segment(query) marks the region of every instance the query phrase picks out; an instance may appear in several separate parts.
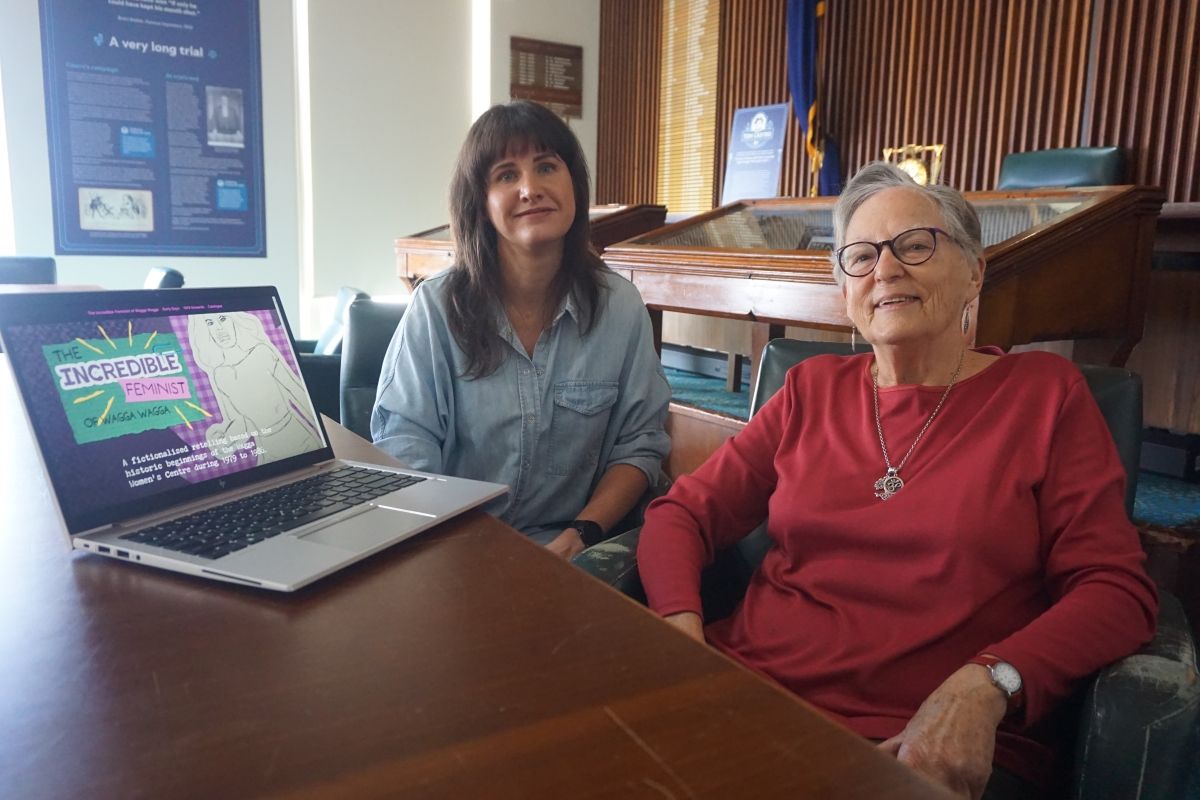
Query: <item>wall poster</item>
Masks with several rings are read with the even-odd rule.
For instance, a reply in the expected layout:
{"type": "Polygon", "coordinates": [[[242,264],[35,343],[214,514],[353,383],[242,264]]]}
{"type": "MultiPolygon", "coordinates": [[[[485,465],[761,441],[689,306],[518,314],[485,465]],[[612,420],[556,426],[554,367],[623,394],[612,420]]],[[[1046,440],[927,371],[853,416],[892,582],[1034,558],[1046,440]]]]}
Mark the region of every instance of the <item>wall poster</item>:
{"type": "Polygon", "coordinates": [[[728,150],[728,156],[722,190],[721,206],[746,199],[777,197],[779,192],[787,114],[787,103],[766,106],[743,108],[735,110],[728,150]]]}
{"type": "Polygon", "coordinates": [[[262,257],[266,255],[258,1],[251,0],[40,0],[42,45],[56,253],[67,255],[153,255],[262,257]]]}

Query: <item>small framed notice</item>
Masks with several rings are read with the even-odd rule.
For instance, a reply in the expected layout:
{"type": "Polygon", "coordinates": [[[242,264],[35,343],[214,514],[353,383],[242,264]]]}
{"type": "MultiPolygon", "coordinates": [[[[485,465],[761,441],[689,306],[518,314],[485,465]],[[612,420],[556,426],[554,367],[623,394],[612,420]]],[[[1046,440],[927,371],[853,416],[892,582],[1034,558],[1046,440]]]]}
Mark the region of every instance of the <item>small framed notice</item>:
{"type": "Polygon", "coordinates": [[[764,106],[736,109],[730,137],[721,204],[725,205],[743,199],[778,197],[788,108],[786,103],[764,106]]]}
{"type": "Polygon", "coordinates": [[[518,37],[510,37],[511,50],[510,67],[510,98],[535,101],[549,108],[561,117],[582,117],[582,97],[583,47],[518,37]]]}

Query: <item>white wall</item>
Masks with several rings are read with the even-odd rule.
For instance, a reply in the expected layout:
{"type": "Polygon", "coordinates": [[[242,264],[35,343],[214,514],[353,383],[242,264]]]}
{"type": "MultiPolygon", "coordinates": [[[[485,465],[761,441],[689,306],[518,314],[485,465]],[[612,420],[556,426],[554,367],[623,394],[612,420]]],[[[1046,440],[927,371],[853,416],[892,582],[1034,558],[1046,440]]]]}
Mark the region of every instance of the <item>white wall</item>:
{"type": "Polygon", "coordinates": [[[579,139],[592,175],[592,197],[595,197],[594,179],[596,158],[599,55],[600,0],[491,0],[492,46],[492,103],[503,103],[509,100],[510,78],[510,36],[517,36],[583,47],[583,113],[581,118],[569,120],[569,125],[579,139]]]}
{"type": "MultiPolygon", "coordinates": [[[[297,318],[299,293],[296,118],[293,21],[291,3],[286,0],[264,0],[259,4],[263,71],[264,154],[267,248],[267,258],[192,258],[105,256],[56,256],[60,284],[96,284],[108,288],[139,288],[150,267],[164,264],[181,270],[189,286],[276,284],[290,316],[297,318]]],[[[39,15],[37,0],[0,0],[0,61],[13,197],[16,255],[54,255],[53,218],[43,89],[39,15]]]]}
{"type": "Polygon", "coordinates": [[[341,285],[353,285],[373,295],[405,292],[395,273],[394,239],[449,222],[448,185],[456,154],[470,124],[470,0],[462,0],[309,0],[314,280],[316,296],[333,295],[341,285]]]}
{"type": "MultiPolygon", "coordinates": [[[[308,0],[311,116],[314,293],[318,298],[332,296],[340,285],[354,285],[377,295],[404,291],[395,276],[393,239],[448,222],[448,183],[454,160],[471,121],[471,0],[308,0]]],[[[307,334],[316,327],[299,313],[301,241],[296,54],[291,0],[260,0],[268,251],[267,259],[59,256],[60,282],[97,284],[110,288],[138,287],[150,267],[161,264],[182,270],[190,286],[265,283],[278,285],[291,318],[307,334]]],[[[37,0],[0,0],[0,64],[11,161],[17,255],[53,254],[53,225],[41,73],[40,31],[37,0]]],[[[584,49],[584,118],[570,121],[594,170],[597,131],[599,0],[491,0],[492,102],[508,102],[510,35],[581,45],[584,49]]]]}
{"type": "MultiPolygon", "coordinates": [[[[309,0],[314,262],[316,296],[328,297],[343,285],[353,285],[374,294],[404,293],[395,273],[394,238],[449,223],[448,186],[456,155],[471,121],[471,0],[309,0]]],[[[598,82],[599,0],[491,0],[491,103],[503,103],[509,100],[509,37],[515,35],[581,45],[584,49],[584,118],[570,121],[591,166],[595,161],[598,82]]]]}

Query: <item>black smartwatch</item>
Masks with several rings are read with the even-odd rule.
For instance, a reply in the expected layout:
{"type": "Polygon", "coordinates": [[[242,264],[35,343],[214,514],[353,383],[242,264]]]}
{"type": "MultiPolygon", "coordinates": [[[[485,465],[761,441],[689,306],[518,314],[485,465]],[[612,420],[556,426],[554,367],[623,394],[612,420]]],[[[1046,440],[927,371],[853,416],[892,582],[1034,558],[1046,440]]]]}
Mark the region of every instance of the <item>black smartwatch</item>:
{"type": "Polygon", "coordinates": [[[596,522],[589,520],[573,520],[565,527],[576,529],[579,533],[585,547],[590,547],[605,540],[605,533],[602,527],[596,522]]]}

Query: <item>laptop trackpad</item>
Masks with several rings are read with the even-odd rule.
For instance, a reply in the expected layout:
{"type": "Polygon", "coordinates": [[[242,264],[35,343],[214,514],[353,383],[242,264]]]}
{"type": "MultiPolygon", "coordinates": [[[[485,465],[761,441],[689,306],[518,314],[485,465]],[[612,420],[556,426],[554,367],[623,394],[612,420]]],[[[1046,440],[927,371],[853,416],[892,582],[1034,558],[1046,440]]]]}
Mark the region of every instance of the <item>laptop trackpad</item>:
{"type": "Polygon", "coordinates": [[[429,516],[414,514],[400,510],[375,507],[371,510],[300,537],[306,541],[320,543],[356,552],[367,551],[402,539],[433,522],[429,516]]]}

